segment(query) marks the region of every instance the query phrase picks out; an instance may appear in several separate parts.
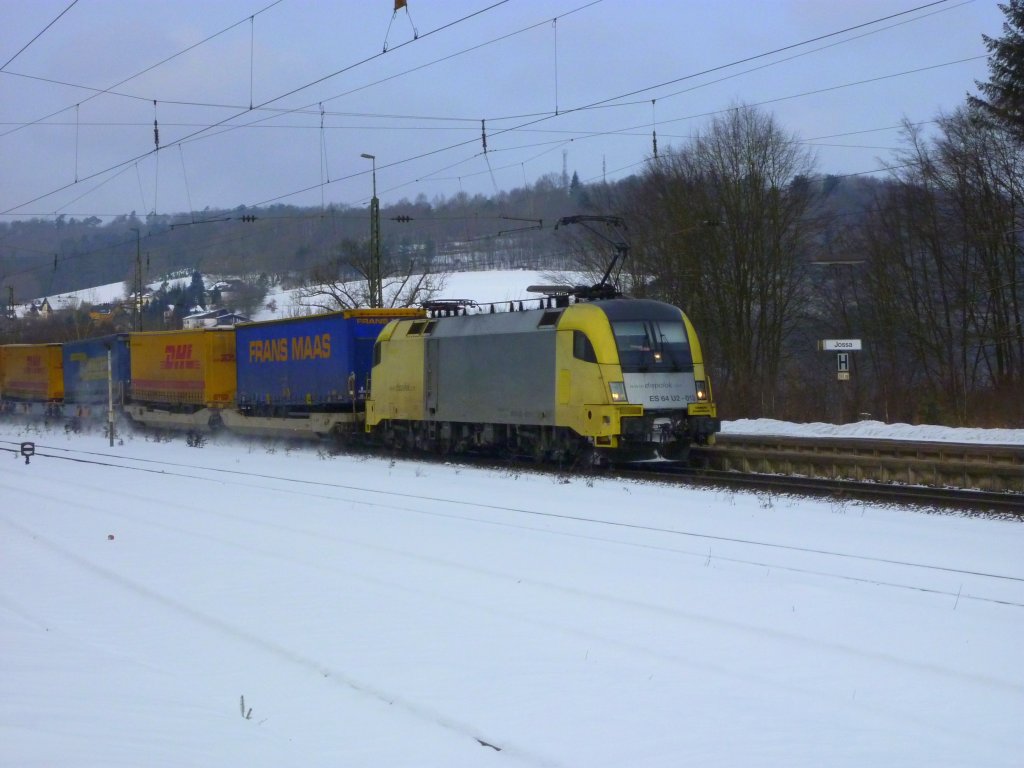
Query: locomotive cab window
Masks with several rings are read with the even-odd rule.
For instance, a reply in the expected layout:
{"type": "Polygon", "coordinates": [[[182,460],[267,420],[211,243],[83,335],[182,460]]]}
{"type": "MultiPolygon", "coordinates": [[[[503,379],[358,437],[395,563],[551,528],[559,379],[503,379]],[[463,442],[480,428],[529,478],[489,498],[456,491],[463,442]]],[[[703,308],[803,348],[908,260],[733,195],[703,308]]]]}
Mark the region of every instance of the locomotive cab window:
{"type": "Polygon", "coordinates": [[[596,363],[597,361],[595,350],[590,340],[583,331],[573,330],[573,354],[574,358],[587,362],[596,363]]]}
{"type": "Polygon", "coordinates": [[[379,365],[381,361],[382,351],[382,344],[378,341],[374,344],[373,353],[373,366],[379,365]]]}
{"type": "Polygon", "coordinates": [[[689,344],[682,321],[648,320],[615,321],[612,325],[623,372],[674,371],[692,370],[693,364],[689,344]]]}
{"type": "Polygon", "coordinates": [[[424,328],[426,325],[426,321],[417,321],[411,323],[408,328],[407,336],[419,335],[423,333],[424,328]]]}

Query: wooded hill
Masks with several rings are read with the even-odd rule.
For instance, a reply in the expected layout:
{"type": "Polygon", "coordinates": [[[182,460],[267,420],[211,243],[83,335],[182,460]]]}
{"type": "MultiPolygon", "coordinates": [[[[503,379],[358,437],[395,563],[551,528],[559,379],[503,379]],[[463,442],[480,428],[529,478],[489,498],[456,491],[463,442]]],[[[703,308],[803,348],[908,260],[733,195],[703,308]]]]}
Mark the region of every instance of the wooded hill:
{"type": "MultiPolygon", "coordinates": [[[[204,273],[287,275],[297,282],[325,265],[336,264],[344,251],[342,242],[369,244],[369,209],[335,205],[324,209],[277,205],[258,209],[207,210],[192,213],[136,215],[135,211],[104,223],[96,217],[80,218],[60,216],[53,220],[35,219],[0,224],[0,284],[14,288],[16,302],[128,279],[134,275],[137,248],[141,255],[148,281],[170,273],[198,270],[204,273]]],[[[414,261],[426,268],[475,269],[555,265],[564,261],[565,245],[550,237],[555,218],[581,211],[582,185],[563,185],[559,176],[551,176],[525,188],[490,197],[461,195],[429,201],[423,196],[382,207],[382,251],[386,256],[414,261]]]]}

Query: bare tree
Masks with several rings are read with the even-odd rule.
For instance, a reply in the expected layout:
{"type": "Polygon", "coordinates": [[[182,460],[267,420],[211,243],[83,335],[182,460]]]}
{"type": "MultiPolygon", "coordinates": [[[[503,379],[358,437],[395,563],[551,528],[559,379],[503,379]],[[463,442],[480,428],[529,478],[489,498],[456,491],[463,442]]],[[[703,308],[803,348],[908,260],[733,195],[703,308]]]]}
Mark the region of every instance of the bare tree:
{"type": "Polygon", "coordinates": [[[634,238],[634,283],[650,293],[683,306],[700,328],[711,364],[718,374],[718,393],[728,401],[733,415],[771,415],[776,412],[781,377],[787,360],[787,342],[794,331],[803,301],[803,264],[813,231],[806,217],[813,201],[813,186],[802,182],[814,169],[814,155],[778,126],[773,117],[752,107],[738,106],[715,120],[687,146],[651,160],[644,175],[642,191],[630,213],[634,238]]]}
{"type": "Polygon", "coordinates": [[[1024,383],[1024,260],[1021,253],[1021,223],[1024,210],[1024,149],[1007,130],[967,109],[938,117],[939,136],[930,140],[912,125],[905,128],[905,147],[893,172],[895,181],[878,201],[865,230],[870,265],[868,280],[870,299],[867,319],[885,358],[903,361],[902,369],[893,371],[904,401],[918,405],[906,418],[968,423],[979,406],[991,414],[994,409],[1013,419],[1023,417],[1024,383]]]}
{"type": "MultiPolygon", "coordinates": [[[[370,280],[371,270],[370,257],[365,245],[352,240],[345,240],[339,245],[339,258],[328,264],[314,268],[306,286],[299,289],[298,296],[304,304],[325,311],[368,307],[372,305],[370,280]]],[[[409,307],[423,303],[443,290],[447,277],[446,273],[432,272],[412,258],[402,262],[385,255],[382,259],[381,276],[384,307],[409,307]]]]}

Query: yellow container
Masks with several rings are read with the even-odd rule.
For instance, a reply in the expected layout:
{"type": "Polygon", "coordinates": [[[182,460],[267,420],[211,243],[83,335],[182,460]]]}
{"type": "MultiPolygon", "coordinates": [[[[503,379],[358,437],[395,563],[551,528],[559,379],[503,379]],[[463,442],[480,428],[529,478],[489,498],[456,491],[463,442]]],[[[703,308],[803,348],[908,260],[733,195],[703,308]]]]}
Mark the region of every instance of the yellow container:
{"type": "Polygon", "coordinates": [[[221,328],[132,333],[129,337],[131,364],[131,398],[134,403],[217,408],[226,407],[234,402],[236,390],[236,364],[234,330],[221,328]]]}
{"type": "Polygon", "coordinates": [[[61,343],[50,344],[19,344],[0,347],[0,391],[4,399],[45,402],[61,401],[64,397],[61,343]]]}

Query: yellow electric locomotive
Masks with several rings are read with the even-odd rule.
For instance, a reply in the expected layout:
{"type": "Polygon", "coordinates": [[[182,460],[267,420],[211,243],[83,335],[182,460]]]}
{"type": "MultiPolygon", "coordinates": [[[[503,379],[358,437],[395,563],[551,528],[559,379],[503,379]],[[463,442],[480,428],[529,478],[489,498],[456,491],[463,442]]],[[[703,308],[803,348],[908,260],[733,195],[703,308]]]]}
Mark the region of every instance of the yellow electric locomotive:
{"type": "Polygon", "coordinates": [[[719,426],[699,342],[692,326],[681,310],[663,302],[617,298],[570,304],[567,296],[534,310],[465,314],[458,308],[435,306],[433,318],[392,320],[381,333],[375,346],[371,396],[366,406],[366,428],[376,439],[392,445],[438,451],[494,450],[545,459],[642,458],[658,455],[683,459],[690,444],[711,442],[719,426]]]}

